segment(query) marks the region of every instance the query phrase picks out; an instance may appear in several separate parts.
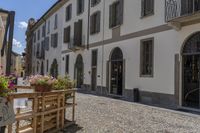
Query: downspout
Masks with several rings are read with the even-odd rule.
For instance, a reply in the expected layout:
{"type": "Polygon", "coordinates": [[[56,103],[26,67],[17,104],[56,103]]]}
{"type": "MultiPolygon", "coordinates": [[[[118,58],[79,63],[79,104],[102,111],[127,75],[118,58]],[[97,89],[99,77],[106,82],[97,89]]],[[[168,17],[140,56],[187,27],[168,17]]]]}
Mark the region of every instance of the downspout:
{"type": "Polygon", "coordinates": [[[105,30],[105,26],[104,28],[105,24],[105,0],[103,0],[103,31],[102,44],[102,68],[101,81],[101,94],[103,94],[103,84],[104,70],[104,40],[105,30]]]}
{"type": "Polygon", "coordinates": [[[89,45],[90,33],[89,35],[90,31],[89,32],[90,28],[90,0],[88,0],[88,19],[87,32],[87,47],[86,45],[87,49],[88,51],[89,49],[89,45]]]}

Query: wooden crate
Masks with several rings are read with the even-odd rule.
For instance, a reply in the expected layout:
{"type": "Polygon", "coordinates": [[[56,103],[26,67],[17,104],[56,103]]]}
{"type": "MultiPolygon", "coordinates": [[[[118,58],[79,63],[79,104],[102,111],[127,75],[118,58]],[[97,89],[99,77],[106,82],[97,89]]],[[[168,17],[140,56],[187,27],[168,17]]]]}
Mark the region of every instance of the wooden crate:
{"type": "MultiPolygon", "coordinates": [[[[55,131],[56,132],[70,125],[75,122],[75,105],[76,107],[75,100],[75,95],[76,89],[72,89],[70,90],[55,91],[43,93],[34,92],[32,93],[14,93],[9,96],[9,98],[13,105],[13,100],[17,98],[27,98],[32,101],[32,108],[30,112],[22,113],[19,108],[18,110],[17,108],[16,119],[16,128],[15,132],[18,133],[42,133],[51,132],[55,131]],[[72,115],[71,113],[72,118],[65,118],[65,114],[66,112],[70,107],[72,110],[72,115]],[[22,127],[21,127],[19,122],[23,120],[29,120],[31,124],[28,124],[22,127]],[[70,121],[67,119],[71,119],[70,121]]],[[[12,133],[12,125],[8,125],[8,133],[12,133]]],[[[17,87],[15,88],[19,88],[21,87],[17,87]]],[[[27,87],[23,87],[23,89],[25,88],[27,87]]]]}

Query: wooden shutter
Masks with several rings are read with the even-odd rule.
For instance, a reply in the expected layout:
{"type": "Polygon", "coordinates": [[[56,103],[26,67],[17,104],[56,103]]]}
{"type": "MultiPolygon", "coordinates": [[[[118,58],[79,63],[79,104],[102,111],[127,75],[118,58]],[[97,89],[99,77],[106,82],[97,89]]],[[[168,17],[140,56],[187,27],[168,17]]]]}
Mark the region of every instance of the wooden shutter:
{"type": "Polygon", "coordinates": [[[141,0],[141,16],[145,16],[145,8],[144,5],[145,7],[144,2],[146,0],[141,0]]]}
{"type": "Polygon", "coordinates": [[[113,11],[112,11],[113,9],[113,5],[110,5],[109,10],[109,28],[112,28],[113,22],[113,11]]]}
{"type": "Polygon", "coordinates": [[[51,34],[51,46],[54,47],[54,34],[51,34]]]}
{"type": "Polygon", "coordinates": [[[82,4],[80,5],[82,5],[81,9],[81,13],[84,12],[84,0],[81,0],[82,4]]]}
{"type": "Polygon", "coordinates": [[[96,20],[97,18],[96,23],[96,31],[97,33],[101,31],[100,30],[101,25],[100,27],[101,23],[101,12],[99,10],[97,13],[97,17],[96,20]]]}
{"type": "Polygon", "coordinates": [[[93,34],[94,32],[94,13],[90,18],[90,34],[93,34]]]}
{"type": "Polygon", "coordinates": [[[67,31],[67,28],[64,28],[64,32],[63,41],[64,43],[68,42],[66,40],[67,31]]]}
{"type": "Polygon", "coordinates": [[[69,21],[71,19],[72,15],[72,4],[70,4],[69,7],[69,21]]]}
{"type": "Polygon", "coordinates": [[[120,3],[119,10],[119,19],[118,17],[119,20],[119,24],[123,24],[123,20],[124,10],[124,0],[119,0],[119,5],[120,3]]]}
{"type": "Polygon", "coordinates": [[[78,44],[79,46],[82,45],[82,20],[79,20],[78,23],[78,44]]]}
{"type": "Polygon", "coordinates": [[[55,43],[54,47],[56,48],[58,43],[58,33],[55,33],[54,36],[54,45],[55,43]]]}

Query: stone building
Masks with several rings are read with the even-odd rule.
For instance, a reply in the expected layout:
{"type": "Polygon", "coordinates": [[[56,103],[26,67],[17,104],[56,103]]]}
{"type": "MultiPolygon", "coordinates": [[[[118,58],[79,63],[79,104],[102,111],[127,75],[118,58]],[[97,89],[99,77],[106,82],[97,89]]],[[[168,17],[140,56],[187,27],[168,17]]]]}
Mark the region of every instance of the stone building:
{"type": "Polygon", "coordinates": [[[200,106],[199,74],[200,70],[199,64],[200,62],[200,16],[199,12],[200,8],[200,0],[63,0],[56,3],[36,22],[31,31],[33,32],[32,57],[32,74],[48,74],[50,73],[55,76],[60,75],[68,75],[77,82],[77,87],[82,88],[100,94],[110,96],[121,97],[126,99],[133,100],[134,94],[134,88],[138,88],[140,93],[140,102],[150,104],[161,105],[167,107],[199,110],[200,106]]]}

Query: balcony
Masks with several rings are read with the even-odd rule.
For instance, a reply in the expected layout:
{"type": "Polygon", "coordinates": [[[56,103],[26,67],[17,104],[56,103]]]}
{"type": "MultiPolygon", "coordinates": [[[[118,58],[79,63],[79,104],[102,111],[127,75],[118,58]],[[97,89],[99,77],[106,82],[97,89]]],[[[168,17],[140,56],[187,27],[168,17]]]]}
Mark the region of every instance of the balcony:
{"type": "Polygon", "coordinates": [[[83,50],[85,47],[85,36],[83,36],[79,39],[75,38],[71,38],[69,43],[68,44],[68,49],[73,50],[71,51],[83,50]]]}
{"type": "Polygon", "coordinates": [[[179,30],[184,26],[191,25],[189,24],[194,24],[200,22],[200,0],[165,0],[165,19],[168,24],[177,30],[179,30]]]}

